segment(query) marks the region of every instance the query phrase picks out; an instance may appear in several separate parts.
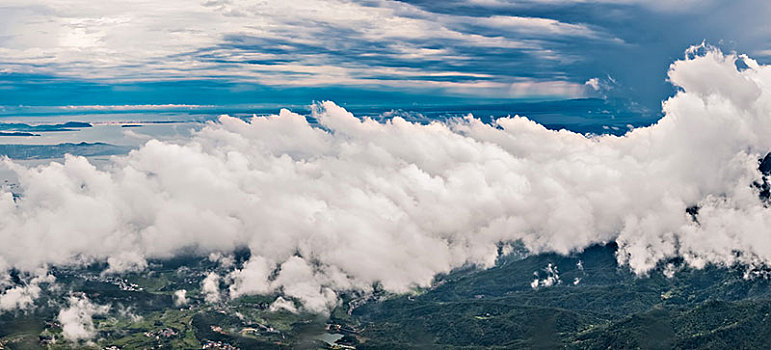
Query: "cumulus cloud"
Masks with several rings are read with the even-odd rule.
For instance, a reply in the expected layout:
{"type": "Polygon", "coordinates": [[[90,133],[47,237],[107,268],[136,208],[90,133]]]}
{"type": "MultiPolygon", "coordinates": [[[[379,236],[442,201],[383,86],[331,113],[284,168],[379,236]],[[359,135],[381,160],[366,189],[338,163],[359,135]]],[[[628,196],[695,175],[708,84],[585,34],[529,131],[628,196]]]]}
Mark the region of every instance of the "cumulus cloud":
{"type": "Polygon", "coordinates": [[[220,282],[220,276],[214,272],[210,272],[204,279],[201,284],[201,289],[204,296],[206,302],[212,303],[219,302],[221,299],[219,284],[220,282]]]}
{"type": "Polygon", "coordinates": [[[187,291],[183,289],[182,290],[178,290],[174,292],[173,297],[175,307],[176,306],[182,306],[187,305],[188,301],[186,295],[187,295],[187,291]]]}
{"type": "MultiPolygon", "coordinates": [[[[531,283],[531,288],[536,289],[540,287],[550,287],[561,283],[558,268],[555,264],[550,263],[540,272],[536,271],[534,274],[535,279],[531,283]]],[[[578,284],[581,280],[578,279],[574,280],[574,285],[578,284]]]]}
{"type": "Polygon", "coordinates": [[[113,256],[108,257],[107,261],[109,268],[103,272],[106,274],[115,273],[121,273],[144,270],[147,266],[147,262],[141,254],[135,251],[128,251],[126,252],[122,252],[113,256]]]}
{"type": "Polygon", "coordinates": [[[191,140],[174,143],[152,140],[101,170],[79,156],[32,168],[5,161],[17,173],[24,195],[15,200],[9,191],[0,193],[0,239],[16,244],[0,246],[0,255],[9,266],[28,271],[46,265],[98,260],[110,261],[110,269],[143,266],[140,259],[169,257],[192,250],[217,259],[239,248],[248,248],[252,258],[223,277],[210,273],[201,287],[210,302],[221,298],[220,281],[231,296],[275,293],[300,301],[307,311],[317,312],[336,305],[339,290],[371,291],[375,284],[395,293],[430,284],[435,275],[469,263],[484,267],[495,263],[500,243],[520,241],[532,252],[550,251],[567,254],[594,244],[614,240],[619,243],[618,260],[643,275],[663,259],[681,255],[689,265],[771,263],[771,214],[750,184],[761,177],[757,161],[771,149],[771,68],[744,57],[747,69],[736,69],[738,56],[703,47],[670,66],[669,78],[680,91],[663,105],[665,116],[654,126],[633,129],[623,136],[587,136],[564,130],[554,132],[524,117],[501,118],[488,125],[472,117],[420,125],[397,117],[384,121],[357,118],[330,101],[317,105],[313,115],[320,127],[289,111],[246,121],[225,116],[196,132],[191,140]],[[699,206],[698,221],[685,211],[699,206]]]}
{"type": "Polygon", "coordinates": [[[96,315],[106,314],[109,310],[109,306],[102,306],[93,304],[86,296],[73,296],[69,298],[69,307],[60,311],[57,318],[62,325],[62,334],[65,339],[74,342],[91,339],[96,335],[92,317],[96,315]]]}
{"type": "Polygon", "coordinates": [[[293,313],[297,313],[298,310],[294,303],[279,296],[274,302],[270,305],[269,310],[273,312],[283,311],[287,311],[293,313]]]}
{"type": "MultiPolygon", "coordinates": [[[[18,310],[25,310],[31,307],[42,291],[41,286],[42,283],[51,284],[55,282],[55,277],[40,269],[35,276],[24,282],[20,285],[13,286],[4,290],[0,295],[0,311],[18,310]]],[[[11,285],[8,280],[10,279],[6,277],[0,277],[0,287],[11,285]]]]}
{"type": "Polygon", "coordinates": [[[596,91],[600,90],[600,85],[599,78],[595,77],[590,79],[585,82],[585,85],[591,88],[596,91]]]}

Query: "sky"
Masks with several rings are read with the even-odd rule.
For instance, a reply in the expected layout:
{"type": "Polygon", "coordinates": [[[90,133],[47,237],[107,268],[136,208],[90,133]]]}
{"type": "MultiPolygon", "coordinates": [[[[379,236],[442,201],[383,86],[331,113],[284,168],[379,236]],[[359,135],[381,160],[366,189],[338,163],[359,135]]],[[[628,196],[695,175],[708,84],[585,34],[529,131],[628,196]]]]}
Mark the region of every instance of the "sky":
{"type": "Polygon", "coordinates": [[[294,1],[216,0],[192,1],[103,1],[99,7],[86,0],[2,0],[0,10],[0,105],[245,104],[302,104],[329,99],[344,104],[450,104],[459,102],[596,97],[623,97],[658,112],[661,100],[671,95],[675,89],[666,81],[667,68],[691,45],[706,41],[728,52],[746,53],[763,63],[771,57],[769,42],[771,5],[763,0],[716,1],[558,0],[385,1],[307,0],[294,1]]]}

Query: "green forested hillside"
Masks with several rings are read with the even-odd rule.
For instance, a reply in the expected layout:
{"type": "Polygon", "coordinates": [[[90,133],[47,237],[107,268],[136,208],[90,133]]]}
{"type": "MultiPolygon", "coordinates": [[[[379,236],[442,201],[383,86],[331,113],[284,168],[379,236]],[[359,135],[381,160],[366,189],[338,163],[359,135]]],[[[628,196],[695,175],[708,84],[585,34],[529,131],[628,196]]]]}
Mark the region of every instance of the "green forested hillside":
{"type": "Polygon", "coordinates": [[[672,261],[646,276],[635,276],[615,262],[615,244],[598,246],[572,257],[544,254],[533,256],[520,260],[503,262],[500,266],[484,271],[467,271],[447,276],[443,284],[419,296],[404,296],[378,303],[370,303],[354,311],[354,315],[366,326],[362,334],[368,341],[360,345],[360,349],[436,349],[557,348],[578,349],[767,348],[771,341],[771,324],[768,316],[771,311],[771,285],[762,275],[746,280],[742,268],[721,268],[713,267],[697,270],[681,267],[679,261],[672,261]],[[543,277],[549,263],[556,267],[559,280],[553,286],[532,288],[531,283],[536,277],[534,272],[543,277]],[[675,272],[672,278],[665,277],[663,269],[675,272]]]}
{"type": "MultiPolygon", "coordinates": [[[[709,267],[699,270],[686,267],[677,259],[664,262],[647,276],[637,276],[615,261],[615,244],[592,247],[574,256],[511,254],[489,270],[468,267],[437,278],[434,287],[399,296],[379,290],[369,295],[341,295],[342,302],[329,316],[269,310],[277,295],[247,296],[212,303],[204,301],[199,285],[208,271],[217,271],[217,265],[204,258],[191,257],[153,262],[147,270],[119,278],[99,275],[105,266],[96,265],[83,268],[54,269],[59,287],[45,290],[31,310],[0,313],[0,346],[9,349],[40,349],[99,348],[140,349],[154,348],[199,349],[207,344],[214,349],[326,349],[350,347],[360,349],[766,349],[771,345],[771,284],[764,269],[748,271],[743,267],[709,267]],[[71,343],[64,340],[56,314],[72,294],[87,296],[94,304],[111,306],[107,314],[94,315],[94,337],[92,342],[71,343]],[[187,289],[187,305],[174,305],[173,292],[187,289]],[[339,333],[331,338],[338,344],[326,343],[329,333],[339,333]]],[[[249,258],[238,255],[236,265],[249,258]]]]}

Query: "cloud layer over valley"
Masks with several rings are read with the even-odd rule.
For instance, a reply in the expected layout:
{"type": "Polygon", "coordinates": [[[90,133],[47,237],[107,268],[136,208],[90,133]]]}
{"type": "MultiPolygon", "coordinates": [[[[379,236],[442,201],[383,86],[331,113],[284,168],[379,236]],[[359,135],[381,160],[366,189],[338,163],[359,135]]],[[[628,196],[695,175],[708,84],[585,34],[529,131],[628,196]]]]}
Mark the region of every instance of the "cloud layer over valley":
{"type": "MultiPolygon", "coordinates": [[[[183,252],[228,253],[241,246],[250,249],[250,260],[226,276],[209,276],[229,286],[223,296],[277,292],[300,301],[307,311],[321,312],[336,304],[338,291],[369,291],[376,284],[397,293],[430,284],[435,275],[469,264],[491,266],[497,258],[500,245],[520,241],[532,252],[552,251],[567,254],[596,243],[618,241],[619,260],[640,274],[649,271],[662,259],[681,255],[690,264],[771,264],[771,214],[751,184],[761,178],[757,163],[771,148],[771,68],[746,58],[699,46],[692,49],[668,71],[671,82],[681,90],[663,105],[665,116],[654,126],[635,129],[623,136],[587,136],[567,131],[551,131],[523,117],[502,118],[489,125],[471,117],[427,124],[412,123],[396,117],[385,122],[357,118],[332,102],[319,103],[313,115],[320,126],[309,124],[305,117],[284,110],[278,115],[244,120],[223,116],[180,144],[153,140],[124,157],[117,157],[106,169],[97,169],[84,158],[68,157],[65,161],[31,168],[5,161],[17,173],[24,195],[16,199],[8,192],[0,193],[0,241],[0,265],[3,270],[35,271],[46,266],[107,261],[111,273],[145,268],[147,258],[167,258],[183,252]],[[685,209],[693,206],[700,208],[695,220],[685,209]]],[[[217,297],[217,283],[210,283],[207,293],[217,297]]]]}

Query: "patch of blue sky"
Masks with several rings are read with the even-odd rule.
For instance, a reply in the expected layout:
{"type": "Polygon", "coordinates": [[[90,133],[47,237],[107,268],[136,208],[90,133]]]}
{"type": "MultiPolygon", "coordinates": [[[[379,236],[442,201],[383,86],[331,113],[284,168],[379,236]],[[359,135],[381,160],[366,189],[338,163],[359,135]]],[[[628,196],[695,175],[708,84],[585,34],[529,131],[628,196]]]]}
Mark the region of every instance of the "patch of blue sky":
{"type": "Polygon", "coordinates": [[[763,63],[771,56],[769,44],[771,3],[760,0],[716,1],[612,0],[489,0],[479,1],[375,0],[364,2],[341,0],[266,1],[238,1],[210,0],[202,3],[171,0],[165,3],[108,1],[98,6],[84,0],[7,0],[0,8],[0,106],[128,105],[171,104],[204,105],[306,105],[315,100],[333,100],[343,105],[402,106],[480,104],[542,99],[619,98],[655,117],[661,100],[675,91],[665,80],[667,68],[690,45],[706,40],[727,50],[746,52],[763,63]],[[597,84],[584,84],[594,78],[597,84]]]}

